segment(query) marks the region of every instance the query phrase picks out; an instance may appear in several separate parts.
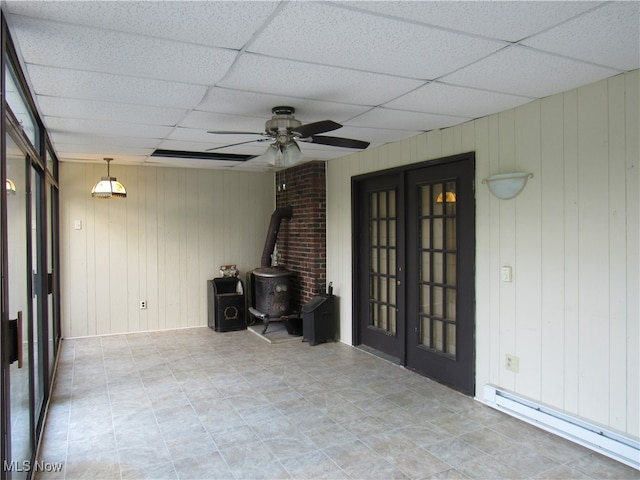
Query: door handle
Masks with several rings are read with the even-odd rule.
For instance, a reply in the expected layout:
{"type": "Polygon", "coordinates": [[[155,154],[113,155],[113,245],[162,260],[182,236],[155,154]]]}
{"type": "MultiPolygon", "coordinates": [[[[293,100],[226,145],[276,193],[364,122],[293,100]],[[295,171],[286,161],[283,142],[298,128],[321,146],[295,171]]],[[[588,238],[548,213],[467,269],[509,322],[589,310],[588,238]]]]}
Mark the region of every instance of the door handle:
{"type": "Polygon", "coordinates": [[[23,349],[22,326],[22,311],[19,311],[16,319],[8,319],[8,326],[10,342],[9,359],[9,363],[11,364],[18,360],[18,368],[22,368],[23,364],[23,349]]]}

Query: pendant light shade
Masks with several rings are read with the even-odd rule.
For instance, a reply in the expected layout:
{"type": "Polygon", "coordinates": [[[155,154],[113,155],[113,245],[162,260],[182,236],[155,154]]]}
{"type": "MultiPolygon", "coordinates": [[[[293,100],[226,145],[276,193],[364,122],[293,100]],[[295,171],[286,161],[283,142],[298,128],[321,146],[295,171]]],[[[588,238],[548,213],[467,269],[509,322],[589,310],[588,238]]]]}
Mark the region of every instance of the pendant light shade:
{"type": "Polygon", "coordinates": [[[290,141],[290,142],[283,144],[276,142],[270,145],[262,156],[262,159],[275,167],[290,167],[300,162],[304,157],[299,147],[295,141],[290,141]]]}
{"type": "Polygon", "coordinates": [[[110,158],[103,159],[107,162],[107,176],[100,179],[94,186],[91,193],[93,198],[126,198],[127,194],[126,189],[122,183],[118,182],[116,178],[110,176],[110,162],[114,159],[110,158]]]}
{"type": "Polygon", "coordinates": [[[301,162],[304,157],[297,143],[292,141],[291,143],[287,144],[284,148],[284,154],[283,152],[284,160],[284,166],[291,166],[301,162]]]}

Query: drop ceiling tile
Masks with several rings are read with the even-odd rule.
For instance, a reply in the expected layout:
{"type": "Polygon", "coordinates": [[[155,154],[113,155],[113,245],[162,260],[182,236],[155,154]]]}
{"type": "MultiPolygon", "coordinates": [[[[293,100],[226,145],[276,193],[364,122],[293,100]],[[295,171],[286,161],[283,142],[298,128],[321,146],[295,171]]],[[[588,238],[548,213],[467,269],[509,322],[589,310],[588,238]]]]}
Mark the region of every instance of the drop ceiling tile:
{"type": "Polygon", "coordinates": [[[222,114],[199,111],[191,111],[180,123],[180,127],[200,129],[205,131],[210,130],[242,131],[259,133],[264,132],[265,121],[271,117],[265,118],[222,114]]]}
{"type": "Polygon", "coordinates": [[[378,107],[348,122],[349,126],[365,127],[372,128],[390,128],[402,130],[414,130],[418,132],[436,129],[463,123],[471,119],[471,118],[415,112],[378,107]]]}
{"type": "Polygon", "coordinates": [[[39,17],[70,24],[84,25],[181,41],[196,44],[241,49],[272,13],[280,2],[266,1],[255,2],[237,1],[182,1],[170,2],[125,1],[119,2],[83,1],[53,2],[48,0],[6,2],[3,6],[7,11],[18,15],[39,17]]]}
{"type": "Polygon", "coordinates": [[[515,45],[499,52],[478,63],[471,65],[441,79],[445,83],[482,89],[516,95],[535,97],[544,97],[603,79],[621,73],[618,71],[544,53],[524,47],[515,45]]]}
{"type": "Polygon", "coordinates": [[[49,117],[45,116],[43,120],[48,130],[55,131],[65,131],[71,133],[85,133],[112,136],[135,137],[142,137],[162,139],[171,132],[172,127],[143,125],[120,122],[79,119],[55,117],[49,117]]]}
{"type": "Polygon", "coordinates": [[[562,25],[525,40],[523,44],[543,50],[627,71],[640,68],[640,2],[634,1],[620,1],[609,3],[602,7],[587,13],[562,25]]]}
{"type": "Polygon", "coordinates": [[[147,157],[146,155],[142,155],[126,154],[118,155],[106,153],[102,154],[91,154],[67,152],[62,152],[58,159],[63,162],[80,163],[94,163],[99,164],[104,167],[105,165],[104,158],[109,158],[113,157],[114,161],[111,165],[111,173],[115,175],[117,178],[121,178],[118,172],[118,165],[142,165],[147,157]]]}
{"type": "Polygon", "coordinates": [[[203,97],[206,92],[206,87],[181,83],[91,72],[48,67],[36,65],[27,65],[27,73],[36,94],[71,98],[143,105],[159,106],[190,109],[195,107],[203,97]]]}
{"type": "Polygon", "coordinates": [[[153,150],[145,148],[137,148],[132,146],[116,145],[93,144],[91,145],[77,145],[60,143],[62,144],[57,144],[57,153],[66,155],[66,156],[82,154],[86,156],[101,156],[101,158],[109,157],[114,158],[127,155],[133,155],[143,157],[150,154],[153,150]]]}
{"type": "Polygon", "coordinates": [[[36,101],[42,111],[49,116],[119,121],[126,119],[126,123],[135,123],[151,125],[174,125],[180,122],[186,115],[189,110],[181,109],[116,103],[45,96],[37,96],[36,101]]]}
{"type": "Polygon", "coordinates": [[[325,4],[317,2],[292,2],[287,4],[248,47],[248,51],[284,58],[413,78],[432,79],[457,69],[504,47],[504,43],[450,32],[411,23],[336,7],[334,3],[325,4]],[[438,48],[429,48],[438,44],[438,48]]]}
{"type": "Polygon", "coordinates": [[[477,118],[508,109],[530,102],[534,99],[529,97],[510,95],[444,84],[437,82],[432,82],[386,104],[384,106],[392,109],[416,111],[435,114],[477,118]]]}
{"type": "Polygon", "coordinates": [[[173,129],[168,136],[164,140],[171,140],[195,143],[199,143],[204,145],[216,143],[214,140],[215,135],[208,133],[205,129],[189,128],[179,126],[173,129]]]}
{"type": "MultiPolygon", "coordinates": [[[[440,114],[445,121],[459,121],[514,107],[518,102],[563,91],[619,73],[625,67],[616,59],[617,69],[598,68],[599,58],[629,58],[635,50],[606,26],[617,18],[623,30],[635,25],[609,12],[631,8],[626,2],[332,2],[55,2],[53,1],[3,2],[3,12],[16,11],[22,16],[8,16],[20,54],[28,53],[26,73],[48,127],[56,122],[62,130],[50,129],[49,133],[62,161],[101,161],[105,155],[140,165],[156,147],[201,151],[221,145],[230,153],[262,153],[266,144],[254,142],[232,148],[227,145],[252,136],[207,134],[206,129],[236,130],[230,126],[250,121],[252,127],[236,129],[262,131],[274,105],[291,105],[297,109],[296,117],[304,123],[330,119],[346,125],[331,135],[370,141],[372,147],[418,135],[440,114]],[[508,47],[433,83],[399,76],[399,72],[430,76],[478,53],[463,42],[470,36],[483,47],[496,44],[490,38],[513,41],[540,33],[520,47],[508,47]],[[202,45],[234,49],[210,66],[201,62],[209,50],[202,45]],[[581,45],[592,42],[612,50],[608,54],[593,46],[583,48],[593,53],[586,64],[566,57],[581,55],[581,45]],[[222,75],[233,55],[241,55],[215,88],[192,84],[222,75]],[[95,73],[89,70],[107,68],[124,74],[95,73]],[[267,55],[244,53],[244,49],[261,48],[267,55]],[[214,118],[220,118],[220,127],[211,126],[214,118]],[[277,59],[276,55],[309,60],[277,59]],[[596,29],[594,39],[583,31],[596,29]],[[102,48],[107,62],[97,59],[102,48]],[[566,25],[571,37],[559,33],[566,25]],[[558,49],[554,56],[540,51],[558,49]],[[345,67],[322,66],[324,61],[345,67]],[[381,68],[386,74],[370,73],[381,68]],[[56,68],[45,64],[62,62],[56,68]],[[268,39],[276,42],[267,49],[268,39]]],[[[354,150],[311,144],[300,145],[306,160],[324,160],[354,154],[354,150]]],[[[230,168],[249,171],[266,171],[264,162],[253,160],[230,168]]]]}
{"type": "Polygon", "coordinates": [[[215,87],[210,89],[202,103],[198,106],[198,110],[220,113],[240,115],[245,115],[249,113],[253,116],[263,118],[263,123],[272,117],[272,107],[283,105],[291,106],[296,109],[295,116],[304,124],[329,119],[341,123],[368,110],[371,107],[324,101],[317,101],[283,95],[275,95],[238,91],[215,87]]]}
{"type": "MultiPolygon", "coordinates": [[[[359,127],[355,126],[346,126],[340,130],[340,136],[366,141],[370,141],[372,145],[377,144],[378,145],[401,140],[415,136],[424,132],[416,130],[407,130],[388,128],[359,127]]],[[[344,148],[345,154],[354,152],[351,150],[347,151],[344,148]]],[[[386,125],[392,126],[390,123],[386,125]]]]}
{"type": "Polygon", "coordinates": [[[153,138],[129,137],[116,137],[94,134],[70,132],[50,131],[49,134],[53,142],[57,145],[79,145],[77,146],[95,145],[106,148],[113,145],[132,147],[143,149],[155,149],[159,141],[153,138]]]}
{"type": "Polygon", "coordinates": [[[19,47],[26,63],[73,69],[141,77],[204,85],[211,85],[222,78],[237,56],[234,51],[105,30],[78,26],[67,25],[18,16],[14,21],[19,47]]]}
{"type": "Polygon", "coordinates": [[[597,6],[596,2],[586,1],[418,1],[351,1],[341,3],[341,5],[378,13],[384,15],[448,29],[498,39],[515,42],[555,25],[597,6]]]}
{"type": "Polygon", "coordinates": [[[324,100],[342,103],[365,105],[375,105],[386,102],[423,84],[422,81],[391,76],[279,59],[270,58],[259,55],[247,54],[242,56],[219,85],[232,89],[292,96],[315,100],[324,100]]]}

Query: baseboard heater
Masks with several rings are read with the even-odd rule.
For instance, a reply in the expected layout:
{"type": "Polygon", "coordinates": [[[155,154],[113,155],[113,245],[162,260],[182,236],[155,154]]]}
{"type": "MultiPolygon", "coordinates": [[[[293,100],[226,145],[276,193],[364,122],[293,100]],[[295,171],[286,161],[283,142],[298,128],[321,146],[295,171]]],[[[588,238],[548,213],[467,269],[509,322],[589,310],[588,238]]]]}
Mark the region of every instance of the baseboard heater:
{"type": "Polygon", "coordinates": [[[552,408],[535,403],[535,402],[489,384],[484,386],[484,402],[490,406],[533,425],[579,444],[634,468],[640,470],[640,443],[636,440],[552,408]]]}

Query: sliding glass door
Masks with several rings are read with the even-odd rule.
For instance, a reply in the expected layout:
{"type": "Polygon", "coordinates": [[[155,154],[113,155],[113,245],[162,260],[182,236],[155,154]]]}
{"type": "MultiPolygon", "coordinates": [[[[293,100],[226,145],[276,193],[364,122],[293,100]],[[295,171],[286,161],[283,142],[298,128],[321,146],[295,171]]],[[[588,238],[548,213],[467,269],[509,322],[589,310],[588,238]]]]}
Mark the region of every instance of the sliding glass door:
{"type": "Polygon", "coordinates": [[[7,214],[6,234],[7,244],[7,277],[8,303],[7,307],[12,354],[9,360],[10,400],[10,410],[9,414],[12,478],[25,478],[24,462],[30,460],[33,452],[30,393],[31,379],[33,375],[33,364],[31,360],[29,339],[32,334],[31,322],[30,261],[28,245],[31,241],[28,236],[29,232],[27,158],[8,135],[6,136],[6,145],[7,185],[11,185],[6,194],[7,214]]]}
{"type": "Polygon", "coordinates": [[[0,197],[0,252],[2,313],[0,327],[0,466],[0,480],[37,478],[36,452],[46,409],[60,336],[57,277],[58,271],[58,201],[57,162],[37,113],[7,36],[6,24],[2,21],[2,91],[0,97],[0,171],[5,190],[0,197]]]}

